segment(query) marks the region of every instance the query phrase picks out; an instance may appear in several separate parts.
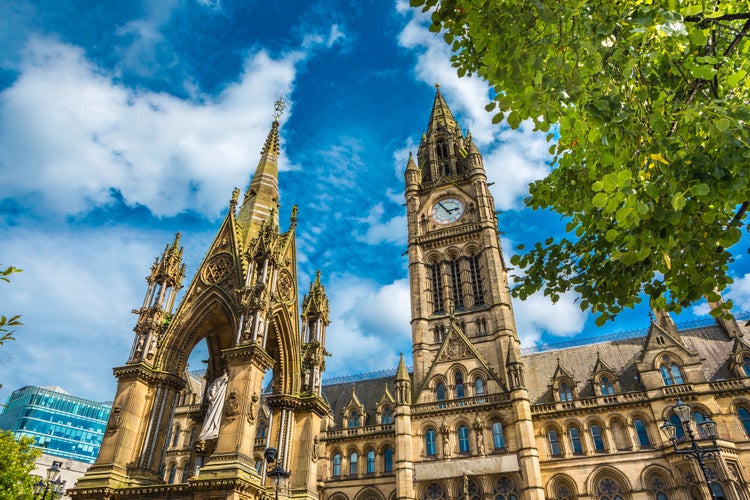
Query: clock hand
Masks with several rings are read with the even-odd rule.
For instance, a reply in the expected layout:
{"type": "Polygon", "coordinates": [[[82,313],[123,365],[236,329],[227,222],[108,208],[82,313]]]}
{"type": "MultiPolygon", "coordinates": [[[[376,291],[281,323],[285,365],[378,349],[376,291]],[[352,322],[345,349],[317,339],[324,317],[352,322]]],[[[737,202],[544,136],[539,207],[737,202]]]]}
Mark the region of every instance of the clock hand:
{"type": "Polygon", "coordinates": [[[438,205],[442,208],[448,212],[451,212],[451,210],[446,207],[440,202],[438,202],[438,205]]]}

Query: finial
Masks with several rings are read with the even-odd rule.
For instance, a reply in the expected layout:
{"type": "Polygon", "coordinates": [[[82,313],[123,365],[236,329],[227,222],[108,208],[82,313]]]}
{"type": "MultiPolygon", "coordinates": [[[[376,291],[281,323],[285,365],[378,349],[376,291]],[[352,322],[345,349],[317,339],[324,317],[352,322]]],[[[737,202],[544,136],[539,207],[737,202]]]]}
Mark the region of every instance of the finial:
{"type": "Polygon", "coordinates": [[[320,283],[321,272],[318,268],[318,270],[316,270],[316,277],[315,279],[316,283],[320,283]]]}
{"type": "Polygon", "coordinates": [[[438,92],[440,88],[440,84],[439,83],[435,83],[436,92],[437,90],[438,92]]]}
{"type": "Polygon", "coordinates": [[[275,111],[274,112],[274,118],[277,122],[279,118],[282,114],[286,106],[282,96],[280,96],[278,100],[275,101],[274,106],[275,111]]]}
{"type": "Polygon", "coordinates": [[[295,203],[292,208],[290,220],[291,225],[294,227],[297,225],[298,206],[295,203]]]}
{"type": "Polygon", "coordinates": [[[239,188],[235,187],[232,193],[232,196],[230,202],[230,209],[233,210],[235,209],[237,205],[240,192],[239,188]]]}

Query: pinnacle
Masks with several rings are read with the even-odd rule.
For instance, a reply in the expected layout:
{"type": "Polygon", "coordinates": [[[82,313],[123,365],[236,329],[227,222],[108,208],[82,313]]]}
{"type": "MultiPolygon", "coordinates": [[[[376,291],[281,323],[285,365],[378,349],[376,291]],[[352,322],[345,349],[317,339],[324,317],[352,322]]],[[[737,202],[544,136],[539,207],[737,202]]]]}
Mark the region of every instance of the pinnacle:
{"type": "Polygon", "coordinates": [[[432,134],[439,126],[451,133],[457,135],[461,135],[460,129],[451,111],[441,93],[439,88],[439,84],[436,84],[436,92],[432,110],[427,130],[427,135],[432,134]]]}

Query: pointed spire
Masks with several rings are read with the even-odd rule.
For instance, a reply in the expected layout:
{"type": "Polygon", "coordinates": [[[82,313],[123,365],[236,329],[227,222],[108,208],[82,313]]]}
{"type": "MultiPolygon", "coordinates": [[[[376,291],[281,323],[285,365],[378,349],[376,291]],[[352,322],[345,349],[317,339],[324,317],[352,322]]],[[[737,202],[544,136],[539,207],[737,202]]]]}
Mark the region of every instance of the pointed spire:
{"type": "Polygon", "coordinates": [[[440,91],[440,85],[436,83],[436,93],[430,118],[428,125],[427,132],[428,137],[436,130],[438,126],[442,126],[444,128],[450,133],[456,135],[461,136],[461,131],[454,117],[440,91]]]}
{"type": "Polygon", "coordinates": [[[413,156],[411,152],[410,151],[409,156],[409,157],[406,168],[406,171],[414,171],[418,170],[416,163],[413,158],[413,156]]]}
{"type": "Polygon", "coordinates": [[[512,365],[519,364],[520,362],[517,355],[515,343],[512,339],[509,338],[507,348],[506,365],[510,366],[512,365]]]}
{"type": "Polygon", "coordinates": [[[302,317],[306,318],[321,317],[326,324],[328,324],[329,304],[324,285],[321,282],[321,272],[317,269],[314,281],[311,283],[308,294],[303,297],[302,306],[302,317]]]}
{"type": "Polygon", "coordinates": [[[407,367],[404,360],[403,353],[400,353],[400,359],[397,371],[396,377],[396,381],[409,381],[409,376],[407,367]]]}
{"type": "Polygon", "coordinates": [[[273,216],[276,227],[278,225],[278,200],[279,196],[278,187],[278,157],[280,149],[279,130],[279,118],[285,106],[284,100],[280,98],[275,104],[274,120],[261,152],[261,157],[238,213],[237,221],[242,228],[245,242],[255,236],[266,219],[273,216]]]}

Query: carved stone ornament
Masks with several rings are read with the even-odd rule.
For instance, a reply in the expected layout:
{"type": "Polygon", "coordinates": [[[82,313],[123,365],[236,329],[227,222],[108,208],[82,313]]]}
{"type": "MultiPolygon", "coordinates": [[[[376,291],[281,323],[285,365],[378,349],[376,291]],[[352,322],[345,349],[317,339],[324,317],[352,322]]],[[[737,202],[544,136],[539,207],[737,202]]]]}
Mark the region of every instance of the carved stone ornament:
{"type": "Polygon", "coordinates": [[[116,433],[120,426],[122,422],[122,407],[116,406],[112,409],[109,420],[109,423],[107,427],[107,434],[112,434],[116,433]]]}
{"type": "Polygon", "coordinates": [[[468,346],[458,338],[454,337],[450,339],[448,344],[441,354],[441,360],[453,360],[471,357],[471,352],[468,346]]]}
{"type": "Polygon", "coordinates": [[[313,445],[311,457],[312,462],[317,462],[317,461],[319,457],[319,446],[320,446],[318,437],[316,434],[313,441],[313,445]]]}
{"type": "Polygon", "coordinates": [[[282,302],[288,302],[293,299],[294,283],[291,274],[286,270],[282,270],[279,275],[277,285],[278,296],[282,302]]]}
{"type": "Polygon", "coordinates": [[[255,392],[251,397],[251,402],[248,406],[247,415],[247,419],[248,423],[253,424],[256,419],[255,406],[259,400],[259,396],[255,392]]]}
{"type": "Polygon", "coordinates": [[[228,396],[224,408],[224,413],[228,421],[232,422],[236,419],[239,414],[239,400],[236,392],[231,392],[228,396]]]}
{"type": "Polygon", "coordinates": [[[203,268],[202,277],[203,281],[209,285],[221,283],[230,276],[233,266],[232,257],[228,254],[222,253],[211,258],[207,265],[203,268]]]}

